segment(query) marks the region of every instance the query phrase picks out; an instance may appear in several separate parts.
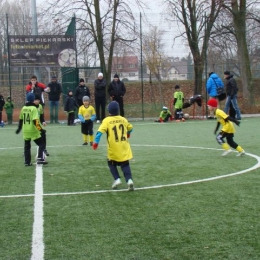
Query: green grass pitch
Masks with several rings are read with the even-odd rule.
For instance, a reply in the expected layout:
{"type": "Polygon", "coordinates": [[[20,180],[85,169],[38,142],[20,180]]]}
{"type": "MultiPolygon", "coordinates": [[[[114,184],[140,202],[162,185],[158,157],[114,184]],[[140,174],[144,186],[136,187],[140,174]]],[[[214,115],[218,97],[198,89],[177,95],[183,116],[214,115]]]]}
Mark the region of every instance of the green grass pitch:
{"type": "MultiPolygon", "coordinates": [[[[134,128],[130,141],[134,157],[130,162],[135,186],[135,192],[128,192],[124,181],[117,191],[112,191],[111,186],[113,180],[106,163],[106,138],[104,134],[96,152],[90,146],[82,146],[83,141],[79,125],[72,127],[64,125],[47,125],[47,144],[50,155],[48,159],[49,164],[42,167],[43,196],[43,239],[44,251],[41,258],[39,251],[39,259],[54,260],[188,260],[206,259],[255,260],[260,259],[260,227],[259,220],[260,208],[259,197],[260,193],[259,144],[259,118],[244,118],[233,139],[249,154],[242,157],[236,157],[236,151],[223,158],[221,147],[217,144],[213,132],[217,122],[210,120],[188,120],[182,124],[174,122],[161,124],[150,121],[131,122],[134,128]]],[[[22,134],[15,135],[16,125],[0,128],[0,206],[1,212],[0,231],[0,260],[15,260],[32,259],[32,248],[35,201],[36,167],[23,167],[23,145],[22,134]]],[[[36,146],[32,144],[32,158],[36,153],[36,146]]],[[[98,127],[96,123],[94,127],[95,134],[98,127]]]]}

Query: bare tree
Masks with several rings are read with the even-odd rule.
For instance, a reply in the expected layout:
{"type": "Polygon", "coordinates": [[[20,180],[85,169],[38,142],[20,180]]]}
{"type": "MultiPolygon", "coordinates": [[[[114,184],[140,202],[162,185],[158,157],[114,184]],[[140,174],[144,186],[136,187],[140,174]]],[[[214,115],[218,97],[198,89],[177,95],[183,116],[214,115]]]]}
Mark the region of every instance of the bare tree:
{"type": "Polygon", "coordinates": [[[230,1],[223,5],[223,10],[220,16],[216,21],[211,37],[211,46],[215,46],[219,51],[218,59],[222,59],[225,68],[231,70],[234,75],[241,78],[243,89],[243,96],[252,103],[254,102],[254,96],[253,92],[251,64],[255,58],[254,54],[258,44],[257,40],[259,33],[257,29],[257,21],[256,17],[257,9],[257,1],[251,1],[248,5],[245,0],[238,1],[230,1]]]}
{"type": "Polygon", "coordinates": [[[144,34],[143,41],[143,50],[144,62],[149,70],[150,74],[150,81],[152,81],[152,76],[153,74],[160,83],[161,81],[161,67],[163,62],[166,58],[163,51],[163,46],[162,39],[163,31],[162,31],[155,26],[151,27],[148,34],[144,34]]]}
{"type": "Polygon", "coordinates": [[[218,15],[221,10],[223,2],[222,0],[216,1],[190,0],[164,0],[168,8],[169,15],[175,18],[182,28],[184,27],[185,33],[180,33],[180,36],[184,36],[187,40],[193,58],[194,64],[194,75],[195,79],[194,86],[194,94],[200,94],[202,91],[202,81],[204,66],[205,56],[208,46],[211,31],[214,23],[218,15]]]}
{"type": "Polygon", "coordinates": [[[77,31],[85,31],[85,38],[77,40],[85,43],[85,48],[96,45],[99,57],[100,66],[108,83],[111,79],[111,69],[115,44],[118,42],[123,42],[126,44],[136,41],[138,32],[135,17],[131,10],[131,4],[135,3],[135,5],[141,8],[145,6],[141,0],[129,1],[131,0],[87,0],[89,1],[77,0],[70,1],[62,0],[56,0],[51,2],[51,7],[45,12],[51,12],[55,15],[59,14],[68,16],[72,12],[76,12],[77,22],[77,31]]]}
{"type": "MultiPolygon", "coordinates": [[[[233,27],[234,31],[233,32],[236,39],[237,45],[237,51],[239,59],[240,67],[241,79],[243,87],[243,94],[244,98],[249,98],[249,103],[254,103],[254,94],[252,80],[251,68],[247,42],[247,28],[246,21],[247,7],[246,0],[241,0],[239,1],[235,0],[231,0],[230,5],[224,5],[225,9],[229,11],[232,15],[233,21],[233,27]]],[[[229,29],[232,30],[232,28],[229,29]]]]}
{"type": "MultiPolygon", "coordinates": [[[[163,64],[167,64],[167,58],[164,53],[163,48],[164,48],[164,44],[162,42],[162,37],[164,33],[162,30],[158,29],[158,27],[154,26],[150,28],[149,33],[145,34],[143,38],[143,52],[144,62],[149,72],[150,78],[149,82],[152,87],[152,76],[155,76],[159,83],[159,87],[160,99],[162,104],[164,103],[162,91],[162,83],[161,85],[162,77],[162,70],[163,64]]],[[[151,88],[151,91],[153,94],[152,90],[151,88]]]]}

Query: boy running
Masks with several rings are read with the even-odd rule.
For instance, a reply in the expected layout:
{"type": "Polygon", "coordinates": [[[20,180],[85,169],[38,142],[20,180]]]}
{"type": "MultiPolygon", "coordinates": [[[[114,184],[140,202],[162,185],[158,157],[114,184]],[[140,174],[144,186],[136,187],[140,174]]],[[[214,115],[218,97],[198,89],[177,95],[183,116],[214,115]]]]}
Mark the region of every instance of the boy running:
{"type": "Polygon", "coordinates": [[[242,147],[237,144],[233,139],[235,131],[235,130],[234,126],[232,122],[239,126],[240,122],[237,120],[229,116],[223,111],[222,110],[217,108],[218,104],[217,100],[213,98],[210,98],[208,102],[208,107],[210,111],[213,111],[215,116],[217,120],[217,125],[215,129],[214,134],[216,134],[221,123],[222,127],[221,131],[218,134],[216,138],[217,141],[222,147],[225,151],[223,152],[222,156],[226,156],[227,155],[232,151],[230,147],[237,150],[238,152],[237,156],[241,156],[246,154],[242,147]],[[227,142],[226,144],[225,142],[225,137],[227,142]]]}
{"type": "Polygon", "coordinates": [[[130,138],[130,134],[132,131],[133,127],[127,120],[127,119],[119,115],[119,105],[116,101],[112,101],[108,106],[109,116],[104,119],[102,123],[98,129],[93,146],[93,149],[96,150],[98,146],[101,137],[103,133],[107,133],[107,143],[108,147],[107,152],[108,162],[108,166],[112,175],[114,179],[112,186],[113,189],[115,189],[122,183],[120,177],[117,166],[120,166],[125,178],[125,180],[128,186],[128,190],[130,191],[134,190],[134,184],[132,179],[132,175],[129,163],[129,161],[132,157],[132,153],[128,138],[130,138]]]}

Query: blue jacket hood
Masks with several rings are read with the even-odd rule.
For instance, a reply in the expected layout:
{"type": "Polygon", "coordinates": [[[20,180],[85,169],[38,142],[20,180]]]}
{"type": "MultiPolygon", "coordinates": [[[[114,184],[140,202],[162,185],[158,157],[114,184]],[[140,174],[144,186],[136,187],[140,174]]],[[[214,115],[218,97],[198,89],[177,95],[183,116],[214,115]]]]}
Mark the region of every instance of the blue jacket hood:
{"type": "Polygon", "coordinates": [[[206,84],[206,88],[209,96],[212,97],[216,97],[217,95],[217,87],[224,87],[224,85],[221,79],[221,77],[220,79],[216,73],[212,73],[208,79],[206,84]]]}

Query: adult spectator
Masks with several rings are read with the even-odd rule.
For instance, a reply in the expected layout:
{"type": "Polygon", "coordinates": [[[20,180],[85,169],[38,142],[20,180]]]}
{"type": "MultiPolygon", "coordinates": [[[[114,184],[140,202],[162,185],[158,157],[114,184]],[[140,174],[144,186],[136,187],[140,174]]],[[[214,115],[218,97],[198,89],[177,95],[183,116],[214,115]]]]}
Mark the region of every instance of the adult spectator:
{"type": "Polygon", "coordinates": [[[57,77],[56,76],[52,76],[51,82],[48,85],[49,90],[48,94],[49,98],[50,119],[50,123],[56,122],[54,123],[59,123],[58,118],[59,107],[60,95],[62,93],[62,89],[61,84],[57,81],[57,77]]]}
{"type": "MultiPolygon", "coordinates": [[[[212,98],[217,99],[218,94],[217,92],[217,88],[220,87],[224,88],[224,85],[221,79],[216,73],[212,72],[210,72],[209,75],[209,77],[206,84],[206,87],[209,98],[212,98]]],[[[210,117],[209,115],[208,119],[214,119],[214,116],[212,111],[210,111],[210,117]]]]}
{"type": "Polygon", "coordinates": [[[96,117],[97,121],[95,122],[99,123],[105,118],[105,114],[106,98],[106,82],[104,78],[103,77],[103,73],[99,72],[101,73],[98,73],[98,77],[94,82],[94,93],[95,99],[96,117]],[[101,117],[100,114],[100,107],[101,109],[101,117]]]}
{"type": "Polygon", "coordinates": [[[117,73],[116,75],[115,73],[113,81],[110,84],[108,88],[108,93],[110,96],[112,101],[117,101],[119,105],[120,110],[120,114],[123,118],[124,116],[124,107],[123,98],[126,92],[126,89],[124,84],[122,80],[121,82],[117,73]]]}
{"type": "Polygon", "coordinates": [[[219,87],[223,87],[224,89],[224,85],[221,79],[216,73],[212,72],[210,72],[209,75],[209,77],[206,84],[207,92],[210,98],[214,98],[216,99],[218,95],[217,92],[217,88],[219,87]]]}
{"type": "Polygon", "coordinates": [[[83,101],[82,100],[84,96],[88,96],[90,99],[90,91],[88,87],[86,86],[83,78],[81,78],[80,81],[79,86],[76,88],[75,93],[75,99],[79,108],[81,106],[83,105],[83,101]]]}
{"type": "Polygon", "coordinates": [[[224,110],[226,114],[228,114],[230,109],[230,105],[231,103],[233,107],[236,112],[236,120],[241,120],[241,115],[240,110],[238,106],[237,99],[237,95],[238,89],[236,81],[230,71],[225,71],[224,73],[224,77],[226,80],[226,94],[227,96],[224,110]]]}
{"type": "Polygon", "coordinates": [[[37,77],[34,75],[32,75],[29,83],[26,87],[26,92],[29,93],[34,93],[34,95],[38,95],[40,98],[40,103],[43,107],[45,104],[44,96],[43,94],[44,92],[48,92],[49,90],[46,86],[46,85],[42,83],[37,81],[37,77]]]}

